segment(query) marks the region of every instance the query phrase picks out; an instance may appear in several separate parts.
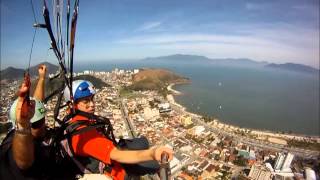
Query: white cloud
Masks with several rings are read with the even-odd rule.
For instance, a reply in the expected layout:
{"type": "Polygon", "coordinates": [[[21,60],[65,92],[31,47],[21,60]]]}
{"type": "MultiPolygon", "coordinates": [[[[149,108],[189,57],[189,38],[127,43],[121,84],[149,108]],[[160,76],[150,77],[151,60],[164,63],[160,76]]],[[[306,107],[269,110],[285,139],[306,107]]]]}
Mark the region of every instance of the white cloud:
{"type": "Polygon", "coordinates": [[[316,5],[310,4],[305,3],[305,4],[296,5],[292,6],[292,8],[295,12],[295,13],[299,14],[310,15],[317,19],[319,23],[319,4],[314,4],[316,5]]]}
{"type": "Polygon", "coordinates": [[[228,45],[237,44],[246,45],[267,46],[269,45],[278,46],[271,41],[266,39],[253,37],[249,36],[225,35],[221,35],[199,34],[181,34],[171,35],[167,35],[147,36],[143,36],[135,37],[123,40],[121,40],[117,43],[130,44],[164,44],[185,43],[195,43],[202,42],[218,44],[230,44],[228,45]]]}
{"type": "Polygon", "coordinates": [[[144,24],[140,27],[136,30],[138,31],[146,31],[157,28],[158,27],[163,23],[159,21],[154,21],[156,22],[149,22],[144,24]]]}
{"type": "Polygon", "coordinates": [[[245,6],[247,10],[258,10],[263,9],[263,6],[261,4],[253,3],[246,3],[245,6]]]}
{"type": "Polygon", "coordinates": [[[301,4],[297,5],[293,5],[292,8],[296,10],[299,10],[304,12],[315,11],[319,11],[318,7],[316,6],[311,5],[313,4],[301,4]]]}

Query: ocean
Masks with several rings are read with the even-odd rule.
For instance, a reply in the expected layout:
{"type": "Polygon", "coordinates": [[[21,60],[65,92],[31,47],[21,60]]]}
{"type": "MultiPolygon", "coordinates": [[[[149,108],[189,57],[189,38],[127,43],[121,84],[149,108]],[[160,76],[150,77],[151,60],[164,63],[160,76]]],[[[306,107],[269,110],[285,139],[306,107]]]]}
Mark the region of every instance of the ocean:
{"type": "Polygon", "coordinates": [[[186,107],[188,111],[199,114],[212,116],[217,118],[223,122],[241,127],[279,132],[291,133],[309,135],[320,135],[319,104],[319,76],[315,75],[269,69],[262,67],[242,67],[220,66],[204,64],[155,63],[139,61],[129,62],[107,61],[109,62],[91,62],[87,64],[80,64],[75,67],[78,71],[86,70],[109,71],[115,68],[124,69],[129,69],[145,67],[165,68],[173,71],[180,75],[191,79],[191,83],[173,86],[184,95],[175,96],[176,102],[186,107]]]}

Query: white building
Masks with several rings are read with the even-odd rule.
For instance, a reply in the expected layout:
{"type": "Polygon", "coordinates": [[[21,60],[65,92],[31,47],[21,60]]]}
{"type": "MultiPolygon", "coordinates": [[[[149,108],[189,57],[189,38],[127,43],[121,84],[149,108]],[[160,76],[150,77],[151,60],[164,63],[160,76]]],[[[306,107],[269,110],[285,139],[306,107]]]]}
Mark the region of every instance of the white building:
{"type": "Polygon", "coordinates": [[[285,154],[283,153],[279,153],[276,160],[274,167],[275,171],[280,171],[284,162],[285,158],[285,154]]]}
{"type": "Polygon", "coordinates": [[[173,158],[170,162],[169,164],[171,171],[172,174],[176,172],[180,169],[181,169],[182,165],[181,161],[179,160],[175,157],[173,157],[173,158]]]}
{"type": "Polygon", "coordinates": [[[191,152],[192,151],[192,147],[189,145],[187,145],[182,147],[181,146],[180,151],[185,152],[191,152]]]}
{"type": "Polygon", "coordinates": [[[84,75],[93,74],[93,71],[87,70],[83,71],[83,73],[84,75]]]}
{"type": "Polygon", "coordinates": [[[262,165],[258,165],[254,164],[251,168],[248,178],[249,176],[249,179],[254,180],[272,180],[273,176],[271,172],[268,168],[262,165]]]}
{"type": "Polygon", "coordinates": [[[290,174],[291,170],[290,168],[291,164],[291,163],[294,157],[294,155],[290,153],[285,154],[283,153],[279,153],[279,154],[276,161],[275,166],[274,165],[275,172],[289,172],[290,174]]]}
{"type": "Polygon", "coordinates": [[[205,127],[203,126],[195,126],[194,129],[194,134],[197,136],[201,136],[201,134],[205,131],[205,127]]]}
{"type": "Polygon", "coordinates": [[[154,108],[152,109],[148,107],[145,107],[144,110],[144,117],[146,120],[150,120],[150,119],[159,117],[159,115],[160,115],[158,110],[154,108]]]}
{"type": "Polygon", "coordinates": [[[171,111],[171,108],[169,103],[162,103],[158,105],[159,109],[159,111],[160,113],[169,112],[171,111]]]}
{"type": "Polygon", "coordinates": [[[314,170],[308,167],[305,169],[305,176],[306,180],[316,180],[316,175],[314,170]]]}
{"type": "Polygon", "coordinates": [[[287,171],[289,169],[291,172],[290,165],[291,167],[291,163],[294,157],[294,155],[290,153],[289,152],[286,156],[286,157],[282,166],[281,171],[287,171]]]}

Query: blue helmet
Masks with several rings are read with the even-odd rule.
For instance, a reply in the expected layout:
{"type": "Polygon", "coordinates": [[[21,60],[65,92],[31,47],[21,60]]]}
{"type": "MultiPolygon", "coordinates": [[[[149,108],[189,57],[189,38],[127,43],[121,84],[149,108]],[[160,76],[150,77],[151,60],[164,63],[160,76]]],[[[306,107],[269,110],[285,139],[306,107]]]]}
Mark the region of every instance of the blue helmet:
{"type": "MultiPolygon", "coordinates": [[[[95,94],[96,92],[94,87],[92,83],[88,81],[84,80],[77,80],[72,83],[72,91],[74,101],[76,101],[82,98],[90,96],[95,94]]],[[[64,90],[64,97],[66,101],[70,101],[70,92],[68,87],[67,86],[64,90]]]]}

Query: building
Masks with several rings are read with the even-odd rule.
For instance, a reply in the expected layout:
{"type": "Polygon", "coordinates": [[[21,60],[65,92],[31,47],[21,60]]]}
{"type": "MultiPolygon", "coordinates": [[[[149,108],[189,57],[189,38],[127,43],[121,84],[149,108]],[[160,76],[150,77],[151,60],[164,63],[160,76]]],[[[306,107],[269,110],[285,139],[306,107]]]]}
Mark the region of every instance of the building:
{"type": "Polygon", "coordinates": [[[187,127],[193,124],[191,116],[187,115],[184,115],[180,117],[181,124],[185,127],[187,127]]]}
{"type": "Polygon", "coordinates": [[[162,103],[158,105],[159,109],[159,112],[162,113],[170,112],[171,110],[170,104],[168,103],[162,103]]]}
{"type": "Polygon", "coordinates": [[[238,154],[236,155],[244,157],[245,159],[249,159],[250,155],[250,153],[249,152],[245,150],[239,149],[238,152],[238,154]]]}
{"type": "Polygon", "coordinates": [[[194,133],[193,135],[198,136],[202,136],[203,132],[204,134],[205,128],[204,126],[196,126],[192,129],[194,130],[193,134],[194,133]]]}
{"type": "Polygon", "coordinates": [[[294,155],[290,153],[289,152],[286,156],[286,157],[282,166],[281,171],[285,171],[289,170],[291,173],[290,165],[291,167],[291,163],[294,157],[294,155]]]}
{"type": "Polygon", "coordinates": [[[284,161],[285,157],[284,153],[279,153],[276,160],[274,167],[275,170],[278,171],[280,170],[284,161]]]}
{"type": "Polygon", "coordinates": [[[306,180],[316,180],[316,174],[314,170],[308,167],[306,168],[305,169],[305,176],[306,180]]]}
{"type": "Polygon", "coordinates": [[[273,176],[271,172],[266,166],[262,165],[260,165],[254,164],[251,168],[249,174],[249,179],[254,180],[272,180],[273,176]]]}
{"type": "Polygon", "coordinates": [[[294,180],[294,174],[292,173],[275,173],[274,175],[274,179],[277,180],[294,180]]]}
{"type": "Polygon", "coordinates": [[[145,107],[144,110],[144,118],[147,120],[149,120],[153,118],[158,118],[159,116],[159,112],[156,108],[152,109],[148,107],[145,107]]]}
{"type": "Polygon", "coordinates": [[[284,154],[286,153],[279,153],[276,160],[274,168],[275,172],[291,172],[291,168],[290,170],[291,163],[294,157],[294,155],[290,153],[284,154]]]}

